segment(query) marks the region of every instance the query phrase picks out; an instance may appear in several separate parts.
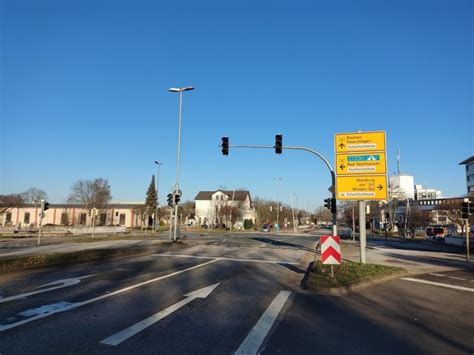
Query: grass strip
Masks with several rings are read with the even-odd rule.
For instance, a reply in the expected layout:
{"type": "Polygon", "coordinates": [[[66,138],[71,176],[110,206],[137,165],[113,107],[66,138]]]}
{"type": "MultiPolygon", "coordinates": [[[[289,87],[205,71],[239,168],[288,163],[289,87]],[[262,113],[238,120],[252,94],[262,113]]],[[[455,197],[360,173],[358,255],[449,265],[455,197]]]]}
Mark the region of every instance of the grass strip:
{"type": "Polygon", "coordinates": [[[20,257],[12,259],[0,260],[0,272],[19,271],[39,267],[80,262],[124,256],[142,254],[146,254],[149,249],[143,248],[120,248],[116,249],[94,249],[65,253],[55,253],[20,257]]]}
{"type": "Polygon", "coordinates": [[[320,261],[316,261],[310,273],[307,285],[309,289],[345,287],[365,281],[371,281],[389,276],[403,273],[405,270],[401,268],[376,264],[364,264],[348,261],[344,261],[339,265],[334,265],[334,278],[331,277],[331,265],[323,265],[320,261]]]}

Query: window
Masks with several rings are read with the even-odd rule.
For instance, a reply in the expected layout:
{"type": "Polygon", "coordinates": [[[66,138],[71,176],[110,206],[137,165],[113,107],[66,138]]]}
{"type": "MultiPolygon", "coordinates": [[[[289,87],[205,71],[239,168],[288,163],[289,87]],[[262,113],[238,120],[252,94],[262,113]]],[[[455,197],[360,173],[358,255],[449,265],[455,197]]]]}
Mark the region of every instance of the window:
{"type": "Polygon", "coordinates": [[[12,215],[12,213],[11,212],[7,212],[6,217],[6,221],[4,222],[8,223],[11,223],[12,215]]]}
{"type": "Polygon", "coordinates": [[[119,223],[121,225],[125,225],[125,221],[126,215],[123,213],[120,214],[119,223]]]}
{"type": "Polygon", "coordinates": [[[79,221],[79,225],[86,225],[86,221],[87,215],[86,213],[81,213],[80,216],[79,221]]]}
{"type": "Polygon", "coordinates": [[[30,214],[29,212],[25,212],[24,217],[24,222],[25,224],[29,224],[30,222],[30,214]]]}
{"type": "Polygon", "coordinates": [[[68,218],[67,213],[62,213],[61,215],[61,219],[60,224],[63,225],[67,225],[68,223],[68,218]]]}
{"type": "Polygon", "coordinates": [[[106,213],[101,213],[99,217],[99,224],[101,225],[105,225],[106,223],[106,213]]]}

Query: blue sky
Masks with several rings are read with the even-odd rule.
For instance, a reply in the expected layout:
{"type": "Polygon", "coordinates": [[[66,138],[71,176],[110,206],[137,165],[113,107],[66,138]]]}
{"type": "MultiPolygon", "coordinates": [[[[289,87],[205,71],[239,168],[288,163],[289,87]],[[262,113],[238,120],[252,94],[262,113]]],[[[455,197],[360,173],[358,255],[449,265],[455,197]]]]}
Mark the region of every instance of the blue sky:
{"type": "Polygon", "coordinates": [[[330,177],[323,163],[306,152],[285,151],[279,157],[271,151],[231,149],[228,157],[223,157],[219,147],[221,135],[229,135],[231,144],[273,144],[275,133],[283,133],[285,145],[302,145],[316,149],[334,162],[333,135],[339,132],[382,130],[387,132],[388,171],[396,171],[396,149],[400,146],[402,171],[414,175],[416,183],[442,190],[445,196],[463,195],[466,188],[464,168],[457,164],[473,154],[473,24],[474,6],[471,0],[427,1],[138,1],[16,1],[0,0],[0,120],[0,193],[20,192],[34,186],[44,189],[52,202],[64,202],[73,183],[79,179],[107,178],[115,201],[143,201],[152,174],[156,173],[155,159],[163,163],[160,173],[160,198],[162,202],[175,181],[178,104],[178,96],[167,91],[168,87],[194,85],[196,90],[184,94],[181,181],[184,199],[192,199],[199,190],[212,190],[220,187],[249,189],[254,197],[276,198],[275,177],[281,177],[279,197],[288,203],[291,192],[297,194],[300,207],[317,207],[328,195],[330,177]]]}

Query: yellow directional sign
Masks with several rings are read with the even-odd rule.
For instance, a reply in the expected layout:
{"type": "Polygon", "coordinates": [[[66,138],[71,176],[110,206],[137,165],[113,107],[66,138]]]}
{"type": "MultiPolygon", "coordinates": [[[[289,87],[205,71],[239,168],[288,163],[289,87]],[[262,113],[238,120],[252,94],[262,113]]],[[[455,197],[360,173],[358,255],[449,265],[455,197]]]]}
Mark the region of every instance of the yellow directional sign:
{"type": "Polygon", "coordinates": [[[336,171],[337,175],[351,175],[374,174],[386,174],[386,161],[385,152],[380,152],[376,153],[358,153],[336,154],[336,171]]]}
{"type": "Polygon", "coordinates": [[[342,133],[337,133],[335,136],[335,150],[336,154],[340,153],[357,152],[363,152],[384,151],[386,150],[385,137],[385,131],[377,131],[375,132],[364,132],[342,133]]]}
{"type": "Polygon", "coordinates": [[[365,176],[337,176],[336,181],[336,200],[387,200],[387,180],[385,175],[367,175],[365,176]]]}

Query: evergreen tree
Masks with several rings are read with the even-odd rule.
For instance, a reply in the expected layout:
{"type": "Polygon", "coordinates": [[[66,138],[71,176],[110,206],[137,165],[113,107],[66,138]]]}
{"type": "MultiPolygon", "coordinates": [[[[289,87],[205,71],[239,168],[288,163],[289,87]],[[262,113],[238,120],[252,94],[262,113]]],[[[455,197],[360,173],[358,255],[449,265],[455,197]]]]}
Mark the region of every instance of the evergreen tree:
{"type": "Polygon", "coordinates": [[[148,213],[148,215],[152,215],[156,211],[157,205],[157,198],[155,184],[155,176],[153,175],[148,189],[146,194],[146,198],[145,205],[147,209],[148,213]]]}

